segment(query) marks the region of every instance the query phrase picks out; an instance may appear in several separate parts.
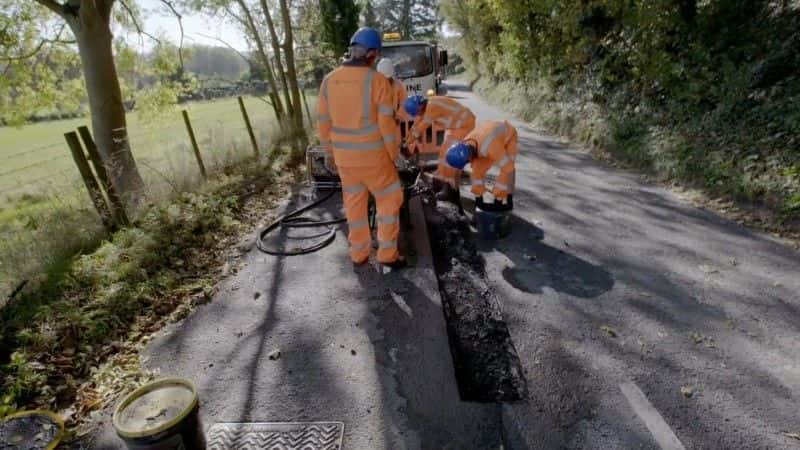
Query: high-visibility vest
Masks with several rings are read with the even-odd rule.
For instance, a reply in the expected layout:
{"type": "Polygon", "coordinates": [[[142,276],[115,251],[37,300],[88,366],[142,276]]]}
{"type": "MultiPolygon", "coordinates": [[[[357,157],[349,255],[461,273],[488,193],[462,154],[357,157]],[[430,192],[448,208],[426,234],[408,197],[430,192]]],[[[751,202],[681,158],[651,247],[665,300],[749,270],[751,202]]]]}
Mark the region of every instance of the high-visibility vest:
{"type": "Polygon", "coordinates": [[[516,129],[506,121],[488,121],[480,124],[464,138],[465,142],[475,144],[477,148],[477,156],[471,161],[472,171],[472,192],[476,195],[482,195],[485,191],[485,175],[493,166],[498,168],[500,172],[493,186],[494,197],[503,198],[514,191],[515,177],[515,161],[518,151],[518,139],[516,129]]]}
{"type": "Polygon", "coordinates": [[[345,66],[336,69],[326,76],[321,85],[318,106],[318,127],[321,144],[333,152],[335,164],[341,167],[355,167],[378,166],[394,161],[399,153],[399,144],[395,119],[394,94],[388,80],[372,68],[364,66],[345,66]]]}
{"type": "Polygon", "coordinates": [[[456,130],[465,128],[472,129],[475,125],[475,115],[466,107],[451,98],[443,96],[433,96],[429,98],[424,116],[415,125],[412,130],[412,134],[416,133],[415,137],[421,136],[424,131],[430,126],[435,125],[443,129],[450,130],[456,130]]]}

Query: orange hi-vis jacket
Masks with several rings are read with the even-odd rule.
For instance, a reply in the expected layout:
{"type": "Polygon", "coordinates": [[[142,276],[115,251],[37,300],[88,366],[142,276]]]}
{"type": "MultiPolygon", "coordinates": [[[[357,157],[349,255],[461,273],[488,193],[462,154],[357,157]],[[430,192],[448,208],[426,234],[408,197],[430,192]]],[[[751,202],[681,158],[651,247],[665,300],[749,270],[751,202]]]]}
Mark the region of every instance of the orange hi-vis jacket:
{"type": "Polygon", "coordinates": [[[433,96],[429,98],[424,116],[417,120],[411,130],[411,135],[406,139],[419,139],[427,129],[429,127],[435,124],[449,132],[456,139],[461,139],[470,131],[475,127],[475,115],[467,108],[451,98],[444,96],[433,96]]]}
{"type": "Polygon", "coordinates": [[[402,142],[401,139],[403,138],[401,130],[402,124],[406,124],[406,130],[408,127],[408,122],[410,119],[404,108],[404,104],[406,97],[406,88],[404,84],[401,80],[395,78],[390,81],[393,92],[395,111],[395,118],[397,126],[396,129],[396,135],[398,142],[402,142]]]}
{"type": "Polygon", "coordinates": [[[388,162],[393,162],[399,154],[399,142],[396,135],[397,127],[395,120],[394,94],[388,80],[382,75],[370,67],[358,65],[345,65],[336,69],[326,76],[321,85],[318,106],[318,128],[321,144],[333,152],[335,164],[340,167],[359,167],[380,166],[388,162]]]}
{"type": "Polygon", "coordinates": [[[503,200],[514,191],[515,177],[515,161],[518,151],[518,141],[516,129],[506,121],[488,121],[482,123],[466,136],[464,140],[468,143],[476,144],[478,155],[471,161],[472,171],[472,193],[481,197],[485,192],[485,175],[493,166],[498,168],[500,172],[494,184],[492,192],[495,198],[503,200]]]}
{"type": "Polygon", "coordinates": [[[406,87],[402,81],[395,78],[390,82],[394,93],[395,105],[396,119],[401,122],[407,121],[410,119],[404,108],[404,103],[407,97],[406,87]]]}

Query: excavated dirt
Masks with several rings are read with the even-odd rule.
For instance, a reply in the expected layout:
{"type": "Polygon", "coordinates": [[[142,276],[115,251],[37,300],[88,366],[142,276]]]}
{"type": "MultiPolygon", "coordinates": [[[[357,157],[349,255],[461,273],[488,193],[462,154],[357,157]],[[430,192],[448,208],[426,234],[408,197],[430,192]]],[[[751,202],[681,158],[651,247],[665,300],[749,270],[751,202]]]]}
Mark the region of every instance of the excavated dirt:
{"type": "Polygon", "coordinates": [[[460,396],[464,401],[489,402],[505,402],[521,400],[527,398],[527,387],[520,361],[503,318],[498,300],[487,282],[482,259],[477,253],[476,244],[465,216],[459,215],[457,206],[441,202],[437,205],[434,199],[428,198],[423,200],[437,275],[446,319],[460,396]]]}

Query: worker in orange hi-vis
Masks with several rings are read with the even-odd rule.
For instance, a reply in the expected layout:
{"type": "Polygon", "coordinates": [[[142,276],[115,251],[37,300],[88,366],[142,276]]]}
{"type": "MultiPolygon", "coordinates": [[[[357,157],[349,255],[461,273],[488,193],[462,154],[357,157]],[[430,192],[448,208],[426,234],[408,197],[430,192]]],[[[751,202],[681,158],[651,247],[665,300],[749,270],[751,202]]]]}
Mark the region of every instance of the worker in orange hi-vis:
{"type": "Polygon", "coordinates": [[[377,65],[376,70],[387,78],[392,88],[394,101],[395,119],[398,125],[396,135],[398,141],[402,139],[401,132],[401,124],[407,123],[410,119],[403,108],[403,103],[406,98],[406,88],[403,82],[395,77],[395,67],[391,59],[385,57],[380,59],[377,65]]]}
{"type": "Polygon", "coordinates": [[[355,265],[368,262],[371,246],[371,236],[368,221],[368,201],[370,192],[374,197],[376,203],[378,231],[378,262],[396,269],[405,266],[407,261],[399,255],[398,242],[400,227],[399,214],[403,201],[403,189],[394,163],[399,151],[393,103],[394,95],[387,79],[373,69],[381,50],[381,37],[373,28],[361,28],[351,38],[348,57],[341,66],[327,75],[321,85],[318,104],[318,126],[321,143],[332,153],[342,184],[343,198],[349,230],[350,256],[355,265]]]}
{"type": "Polygon", "coordinates": [[[506,121],[488,121],[480,124],[462,140],[449,148],[446,155],[446,163],[461,171],[467,164],[471,164],[472,168],[471,180],[472,184],[472,193],[476,195],[476,204],[480,207],[483,203],[483,196],[486,191],[485,182],[485,177],[487,173],[493,166],[499,168],[499,174],[494,184],[492,192],[497,209],[513,209],[512,195],[514,190],[515,180],[515,160],[518,153],[518,138],[516,129],[506,121]]]}
{"type": "Polygon", "coordinates": [[[406,98],[406,87],[400,79],[396,78],[395,67],[392,60],[389,58],[384,57],[378,62],[376,70],[383,75],[389,80],[394,96],[394,103],[396,118],[399,121],[404,121],[408,120],[408,116],[403,108],[403,104],[406,98]]]}
{"type": "Polygon", "coordinates": [[[472,131],[475,126],[475,116],[471,110],[451,98],[444,96],[433,96],[426,98],[420,95],[412,95],[405,100],[404,107],[409,116],[419,118],[415,122],[406,140],[407,143],[420,139],[431,125],[436,124],[445,129],[445,140],[440,150],[437,177],[445,182],[443,196],[451,197],[458,185],[459,171],[448,165],[445,160],[445,154],[448,148],[458,141],[464,139],[467,134],[472,131]]]}

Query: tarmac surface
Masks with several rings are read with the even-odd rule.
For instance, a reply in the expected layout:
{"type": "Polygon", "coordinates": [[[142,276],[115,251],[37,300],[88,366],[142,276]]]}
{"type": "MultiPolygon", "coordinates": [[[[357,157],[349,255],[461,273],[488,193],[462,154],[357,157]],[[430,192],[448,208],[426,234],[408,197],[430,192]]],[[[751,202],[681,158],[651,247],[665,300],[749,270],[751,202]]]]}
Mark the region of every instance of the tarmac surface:
{"type": "MultiPolygon", "coordinates": [[[[165,375],[187,377],[197,385],[201,399],[201,419],[206,428],[218,422],[343,422],[345,449],[800,449],[800,441],[790,436],[800,430],[800,254],[705,210],[687,205],[669,191],[646,183],[637,173],[613,168],[511,119],[519,131],[520,149],[511,236],[498,241],[478,243],[488,284],[498,302],[527,383],[527,400],[503,403],[461,402],[437,280],[419,203],[412,210],[414,228],[405,245],[414,264],[410,269],[385,274],[374,264],[355,270],[349,261],[345,234],[341,231],[332,245],[310,256],[274,257],[250,249],[240,270],[223,281],[217,297],[184,320],[165,329],[147,348],[143,364],[165,375]]],[[[470,107],[481,120],[508,118],[455,81],[448,94],[470,107]]],[[[107,425],[92,448],[124,448],[107,425]]],[[[341,215],[341,204],[331,203],[325,217],[341,215]]],[[[309,200],[299,191],[293,200],[294,207],[309,200]]]]}

